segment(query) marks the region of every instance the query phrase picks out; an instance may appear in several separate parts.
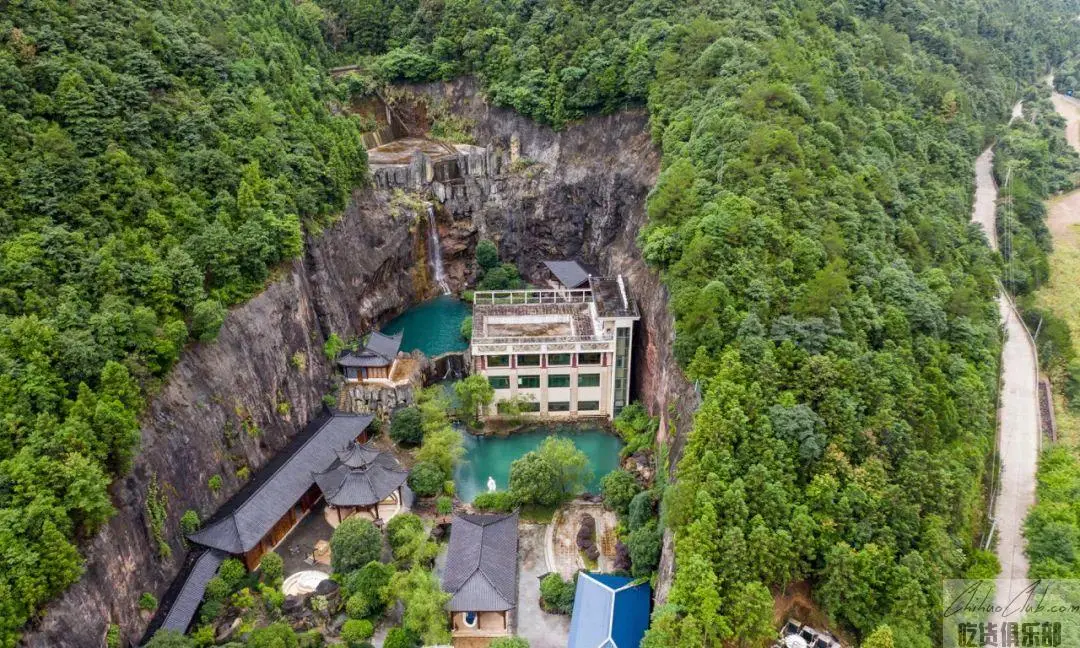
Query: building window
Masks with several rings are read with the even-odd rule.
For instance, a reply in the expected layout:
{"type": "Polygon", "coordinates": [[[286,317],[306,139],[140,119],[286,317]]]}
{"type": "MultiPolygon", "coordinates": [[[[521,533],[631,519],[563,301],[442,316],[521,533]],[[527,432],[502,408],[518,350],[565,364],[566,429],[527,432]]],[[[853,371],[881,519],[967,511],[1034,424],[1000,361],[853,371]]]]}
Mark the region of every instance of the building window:
{"type": "Polygon", "coordinates": [[[508,367],[510,355],[493,355],[491,356],[486,356],[487,367],[497,368],[500,367],[508,367]]]}
{"type": "Polygon", "coordinates": [[[568,412],[570,409],[570,403],[567,401],[554,401],[548,403],[548,412],[568,412]]]}
{"type": "Polygon", "coordinates": [[[600,374],[578,374],[578,387],[596,387],[600,385],[600,374]]]}
{"type": "Polygon", "coordinates": [[[510,378],[507,376],[490,376],[488,379],[489,383],[493,389],[500,390],[510,389],[510,378]]]}
{"type": "Polygon", "coordinates": [[[463,614],[463,621],[466,626],[471,627],[476,627],[477,623],[478,616],[476,612],[469,611],[463,614]]]}
{"type": "Polygon", "coordinates": [[[601,362],[601,353],[578,353],[578,365],[599,365],[601,362]]]}
{"type": "Polygon", "coordinates": [[[629,346],[631,331],[629,327],[619,327],[616,331],[616,345],[615,358],[613,412],[617,414],[627,404],[629,380],[628,366],[630,350],[629,346]]]}
{"type": "Polygon", "coordinates": [[[552,374],[548,376],[548,388],[561,388],[570,386],[570,376],[566,374],[552,374]]]}
{"type": "Polygon", "coordinates": [[[529,401],[522,403],[521,408],[522,412],[540,412],[540,403],[533,401],[529,401]]]}
{"type": "Polygon", "coordinates": [[[518,377],[518,388],[529,389],[540,387],[540,375],[524,375],[518,377]]]}
{"type": "Polygon", "coordinates": [[[525,355],[517,355],[517,366],[522,367],[536,367],[540,366],[540,360],[541,356],[538,354],[529,354],[525,355]]]}
{"type": "Polygon", "coordinates": [[[599,401],[579,401],[578,406],[578,411],[599,411],[599,401]]]}
{"type": "Polygon", "coordinates": [[[548,366],[569,366],[571,363],[571,354],[567,353],[561,354],[548,354],[547,361],[548,366]]]}

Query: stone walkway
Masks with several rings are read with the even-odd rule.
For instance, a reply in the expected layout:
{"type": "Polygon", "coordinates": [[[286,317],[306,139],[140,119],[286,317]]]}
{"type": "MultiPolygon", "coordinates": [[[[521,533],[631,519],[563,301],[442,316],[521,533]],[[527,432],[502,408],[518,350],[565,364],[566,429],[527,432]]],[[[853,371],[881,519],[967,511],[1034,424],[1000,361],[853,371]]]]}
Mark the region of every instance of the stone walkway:
{"type": "Polygon", "coordinates": [[[539,597],[539,586],[540,578],[549,572],[545,537],[548,525],[522,523],[519,527],[519,583],[518,606],[515,612],[516,634],[528,640],[531,648],[564,648],[567,644],[569,635],[570,617],[566,615],[556,615],[545,612],[540,608],[539,597]]]}
{"type": "Polygon", "coordinates": [[[308,562],[314,550],[315,544],[321,540],[329,541],[333,533],[333,529],[324,517],[324,505],[321,501],[279,544],[274,550],[283,558],[285,576],[302,571],[315,570],[330,573],[330,565],[319,562],[308,562]]]}

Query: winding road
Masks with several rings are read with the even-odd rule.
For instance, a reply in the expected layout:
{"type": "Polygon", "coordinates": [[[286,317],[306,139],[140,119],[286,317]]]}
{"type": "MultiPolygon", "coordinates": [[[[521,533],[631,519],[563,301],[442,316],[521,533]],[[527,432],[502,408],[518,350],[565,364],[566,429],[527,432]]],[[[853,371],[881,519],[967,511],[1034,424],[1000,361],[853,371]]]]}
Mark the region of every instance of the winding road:
{"type": "MultiPolygon", "coordinates": [[[[995,594],[995,609],[1003,609],[1027,584],[1028,563],[1022,531],[1029,508],[1034,504],[1037,463],[1041,440],[1038,399],[1038,365],[1034,342],[1009,297],[1002,290],[998,301],[1007,336],[1002,351],[1002,379],[999,405],[997,441],[1000,460],[1000,488],[993,502],[993,514],[997,537],[996,551],[1001,567],[995,594]]],[[[989,147],[975,160],[976,193],[972,217],[984,230],[992,249],[998,249],[995,221],[997,190],[991,171],[993,152],[989,147]]],[[[1048,224],[1056,246],[1076,246],[1080,221],[1080,189],[1048,200],[1048,224]]],[[[1080,101],[1055,93],[1052,98],[1056,111],[1066,119],[1066,139],[1080,153],[1080,101]]],[[[1011,121],[1023,117],[1020,103],[1013,107],[1011,121]]],[[[994,620],[1003,620],[1001,614],[993,614],[994,620]]]]}
{"type": "MultiPolygon", "coordinates": [[[[1026,586],[1028,563],[1022,531],[1027,512],[1035,500],[1035,478],[1041,437],[1038,403],[1038,368],[1034,343],[1008,296],[1003,291],[997,298],[1006,335],[1001,358],[1001,387],[998,416],[997,444],[1000,461],[1000,487],[993,501],[993,516],[997,541],[996,553],[1001,566],[995,593],[995,606],[1000,610],[1026,586]]],[[[998,191],[991,172],[993,149],[988,147],[977,159],[975,164],[976,190],[972,219],[984,229],[991,247],[997,251],[995,207],[998,191]]],[[[1014,106],[1013,117],[1018,117],[1022,112],[1014,106]]]]}
{"type": "MultiPolygon", "coordinates": [[[[1077,247],[1080,234],[1075,226],[1080,224],[1080,189],[1053,198],[1047,202],[1048,212],[1047,223],[1051,233],[1055,249],[1077,247]]],[[[1080,100],[1054,92],[1051,99],[1057,112],[1066,119],[1066,139],[1073,148],[1080,152],[1080,100]]]]}

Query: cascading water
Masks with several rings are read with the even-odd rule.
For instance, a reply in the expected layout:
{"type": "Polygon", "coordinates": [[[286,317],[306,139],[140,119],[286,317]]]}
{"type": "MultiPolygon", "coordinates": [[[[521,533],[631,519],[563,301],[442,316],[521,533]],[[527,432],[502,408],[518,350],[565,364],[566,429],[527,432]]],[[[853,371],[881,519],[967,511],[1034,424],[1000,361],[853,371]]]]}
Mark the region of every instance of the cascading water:
{"type": "Polygon", "coordinates": [[[441,247],[441,243],[436,223],[433,204],[427,202],[427,213],[429,233],[430,255],[436,282],[444,294],[450,294],[450,289],[447,281],[447,277],[443,263],[441,247]]]}

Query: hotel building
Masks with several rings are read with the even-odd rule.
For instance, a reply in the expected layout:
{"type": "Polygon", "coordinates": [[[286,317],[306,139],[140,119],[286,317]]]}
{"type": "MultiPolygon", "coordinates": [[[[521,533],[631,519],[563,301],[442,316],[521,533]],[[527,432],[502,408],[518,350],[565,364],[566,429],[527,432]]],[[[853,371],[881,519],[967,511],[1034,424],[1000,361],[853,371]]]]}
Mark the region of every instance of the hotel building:
{"type": "Polygon", "coordinates": [[[569,288],[560,283],[554,288],[475,292],[471,349],[473,371],[487,377],[495,392],[494,401],[484,418],[496,418],[507,413],[507,402],[518,404],[524,414],[547,418],[614,417],[629,401],[634,322],[640,318],[623,276],[587,278],[587,288],[569,288]]]}

